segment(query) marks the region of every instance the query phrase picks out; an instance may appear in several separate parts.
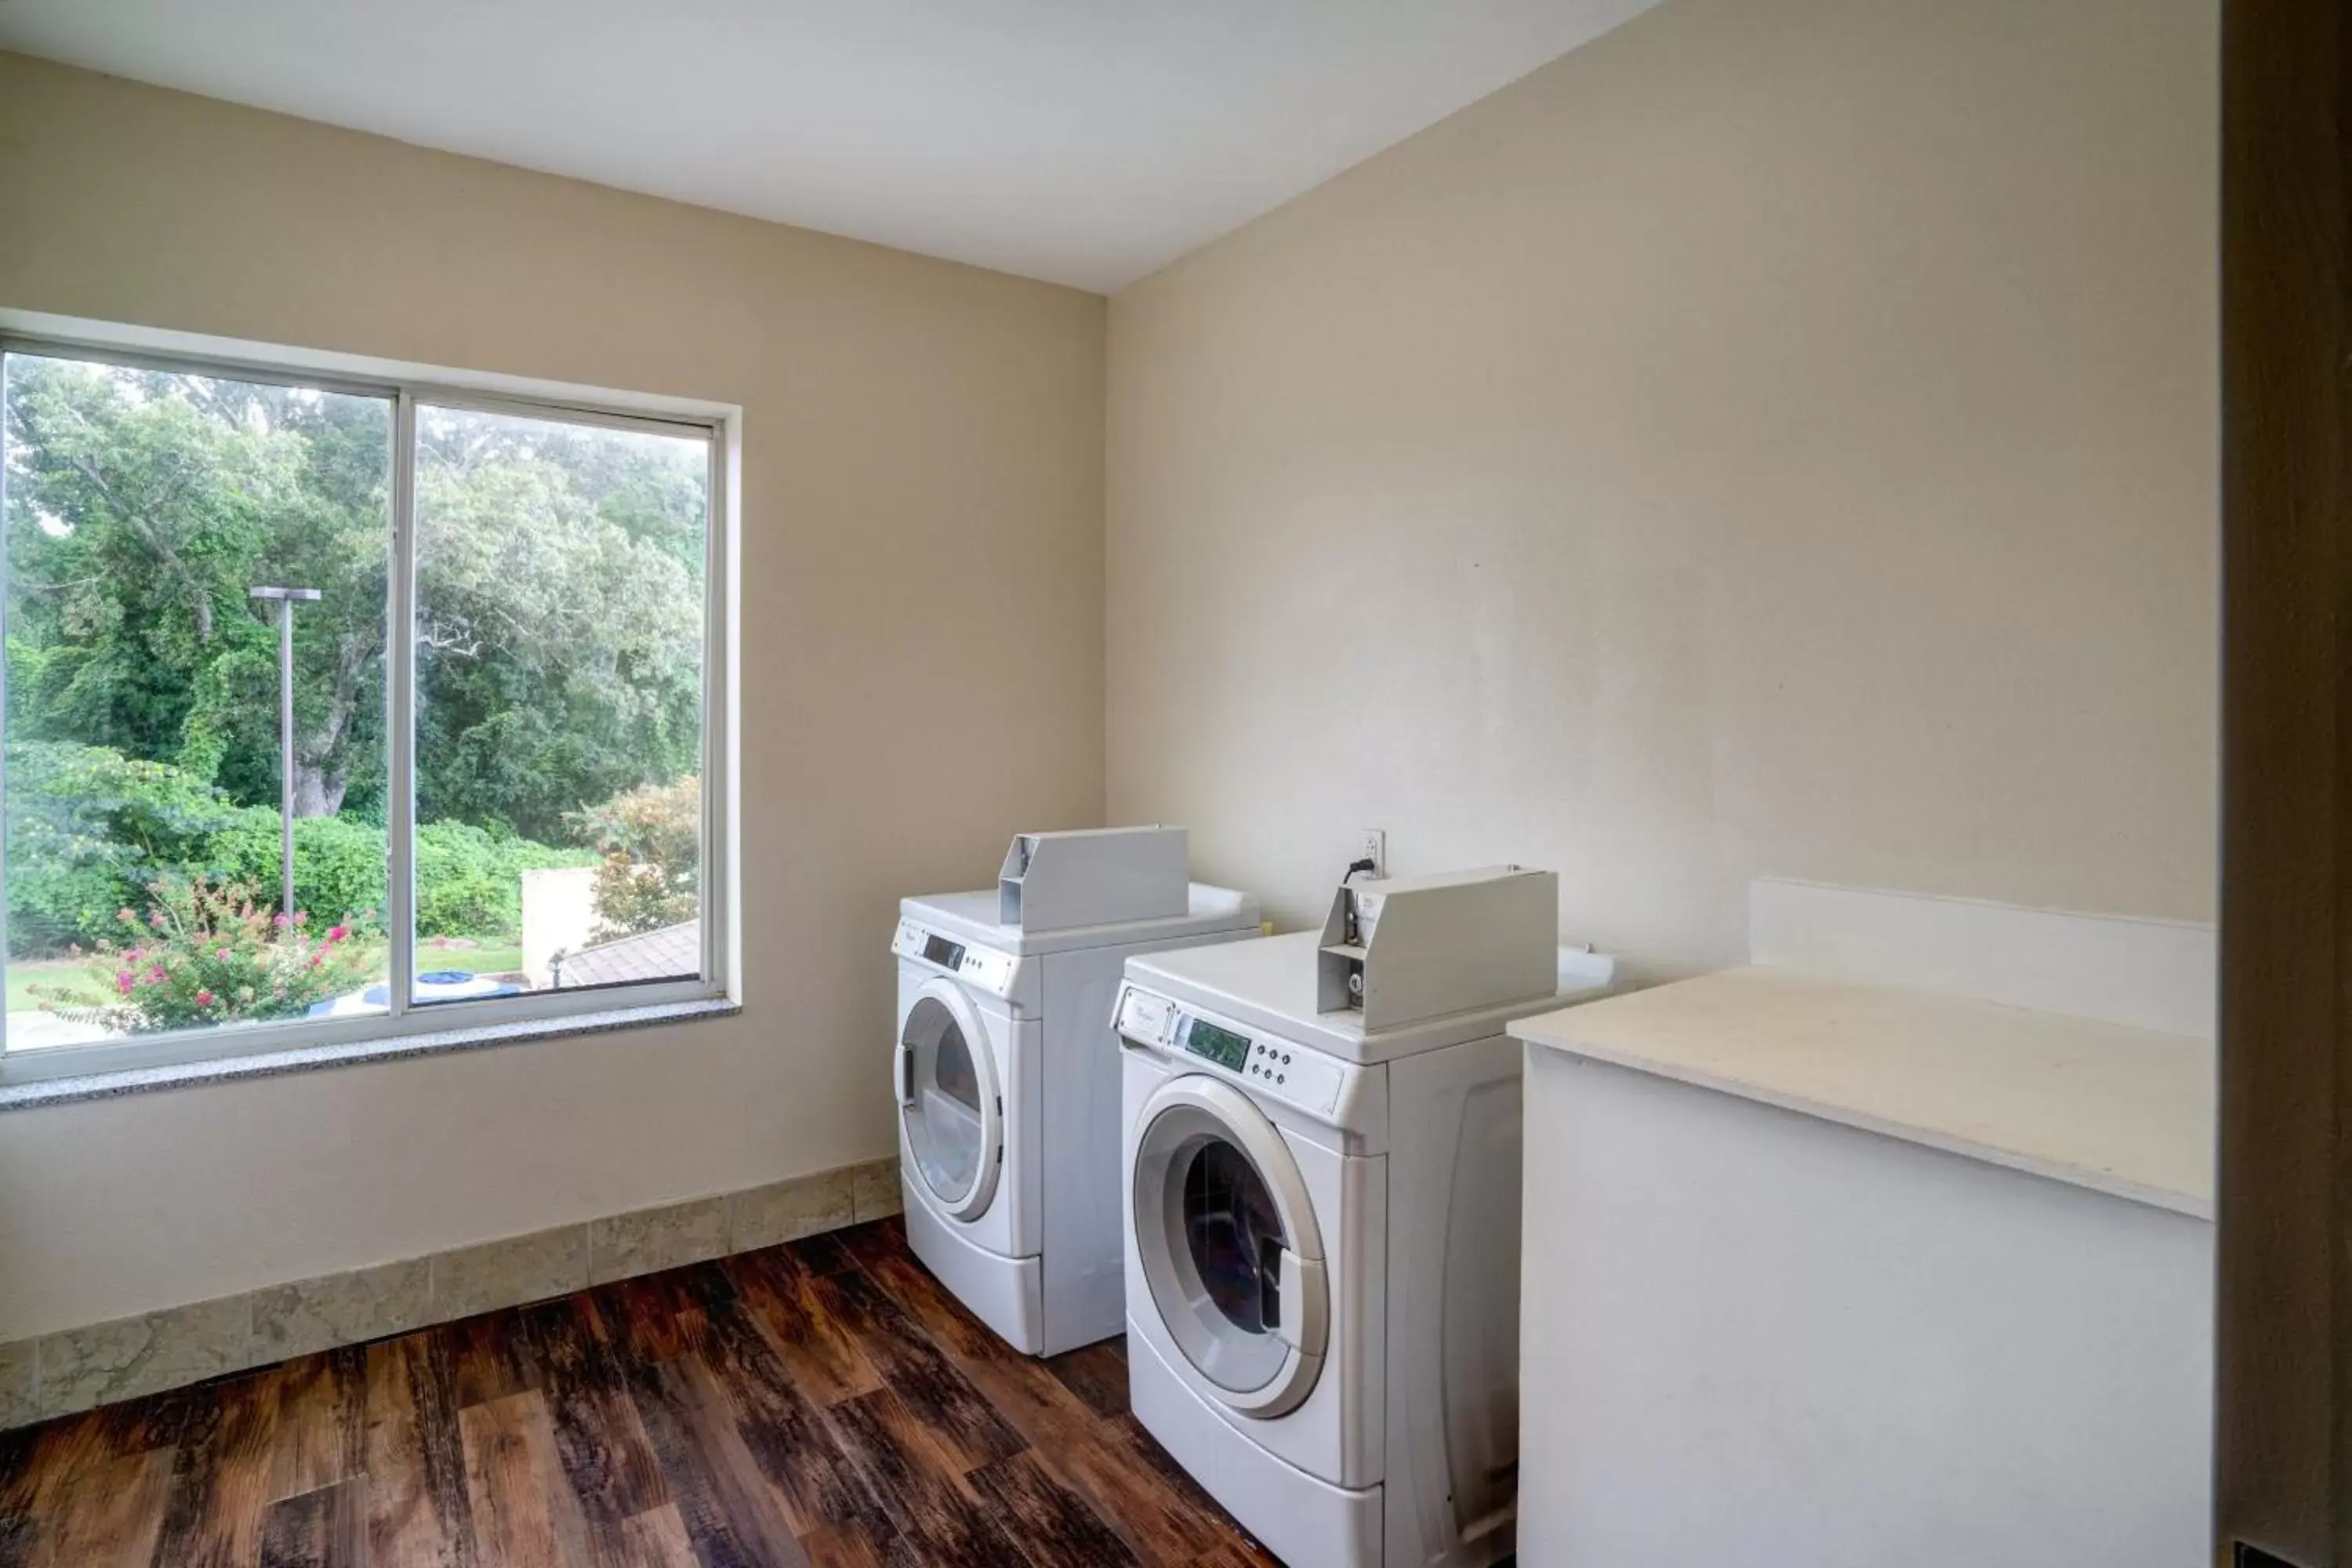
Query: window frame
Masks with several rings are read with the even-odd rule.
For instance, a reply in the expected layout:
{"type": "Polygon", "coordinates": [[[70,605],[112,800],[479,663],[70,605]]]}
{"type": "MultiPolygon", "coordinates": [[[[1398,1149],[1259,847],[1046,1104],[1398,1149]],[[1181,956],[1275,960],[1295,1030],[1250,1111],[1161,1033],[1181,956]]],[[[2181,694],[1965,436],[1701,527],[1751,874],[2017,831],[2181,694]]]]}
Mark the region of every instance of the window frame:
{"type": "MultiPolygon", "coordinates": [[[[138,333],[86,337],[16,329],[0,318],[0,395],[5,395],[5,356],[14,353],[380,398],[391,404],[393,438],[386,625],[410,630],[386,638],[388,1008],[380,1014],[216,1026],[68,1046],[10,1049],[0,1009],[0,1086],[346,1046],[397,1045],[418,1037],[514,1027],[519,1035],[543,1038],[565,1019],[739,999],[733,972],[738,839],[731,786],[736,749],[733,683],[738,620],[732,573],[737,510],[730,479],[738,461],[740,410],[670,398],[596,392],[505,376],[387,365],[351,371],[301,362],[347,358],[289,351],[287,358],[148,345],[138,333]],[[698,892],[702,973],[691,979],[626,983],[496,997],[415,1003],[415,443],[419,405],[704,439],[708,448],[700,758],[704,845],[698,892]]],[[[9,571],[4,535],[0,535],[0,604],[9,571]]],[[[5,515],[7,465],[0,461],[0,518],[5,515]]],[[[5,901],[0,897],[0,963],[5,963],[5,901]]],[[[5,715],[5,665],[0,658],[0,715],[5,715]]],[[[6,770],[0,765],[0,820],[5,820],[6,770]]],[[[0,889],[6,877],[5,835],[0,835],[0,889]]]]}

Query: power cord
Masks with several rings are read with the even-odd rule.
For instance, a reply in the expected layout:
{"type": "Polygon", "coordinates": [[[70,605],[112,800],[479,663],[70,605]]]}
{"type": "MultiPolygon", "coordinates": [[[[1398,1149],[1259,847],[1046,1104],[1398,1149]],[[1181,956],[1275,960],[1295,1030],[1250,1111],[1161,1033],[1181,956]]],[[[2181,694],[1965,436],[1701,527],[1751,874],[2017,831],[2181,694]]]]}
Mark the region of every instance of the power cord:
{"type": "MultiPolygon", "coordinates": [[[[1351,891],[1347,899],[1343,926],[1343,936],[1347,943],[1353,945],[1360,941],[1360,933],[1354,898],[1351,891]]],[[[1356,874],[1372,872],[1377,868],[1375,860],[1370,858],[1363,858],[1351,862],[1343,875],[1342,889],[1347,890],[1356,874]]]]}

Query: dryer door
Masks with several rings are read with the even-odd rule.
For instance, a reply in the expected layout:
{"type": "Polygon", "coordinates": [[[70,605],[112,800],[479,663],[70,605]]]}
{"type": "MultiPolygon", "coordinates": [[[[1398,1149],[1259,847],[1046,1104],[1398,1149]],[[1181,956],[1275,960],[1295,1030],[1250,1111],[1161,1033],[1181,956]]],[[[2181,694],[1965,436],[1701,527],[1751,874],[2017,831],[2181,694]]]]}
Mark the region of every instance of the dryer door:
{"type": "Polygon", "coordinates": [[[1330,1305],[1321,1236],[1305,1180],[1276,1128],[1243,1091],[1217,1079],[1195,1073],[1172,1079],[1154,1092],[1139,1112],[1132,1174],[1133,1233],[1153,1304],[1171,1336],[1204,1384],[1202,1392],[1242,1414],[1268,1418],[1294,1409],[1313,1389],[1327,1347],[1330,1305]]]}
{"type": "Polygon", "coordinates": [[[1002,1093],[983,1018],[959,984],[936,977],[921,985],[905,1012],[894,1066],[907,1163],[940,1210],[953,1219],[969,1220],[985,1212],[996,1190],[1003,1155],[1002,1093]]]}

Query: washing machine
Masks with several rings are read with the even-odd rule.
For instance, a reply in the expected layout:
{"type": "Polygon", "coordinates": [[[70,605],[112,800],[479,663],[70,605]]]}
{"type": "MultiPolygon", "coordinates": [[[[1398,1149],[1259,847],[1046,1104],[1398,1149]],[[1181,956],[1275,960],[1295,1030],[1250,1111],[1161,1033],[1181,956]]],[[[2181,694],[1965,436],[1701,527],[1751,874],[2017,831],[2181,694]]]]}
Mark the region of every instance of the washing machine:
{"type": "MultiPolygon", "coordinates": [[[[1170,1454],[1266,1546],[1296,1568],[1493,1563],[1512,1551],[1516,1498],[1521,1049],[1502,1032],[1511,1020],[1610,992],[1615,966],[1604,956],[1559,951],[1549,876],[1539,891],[1542,980],[1518,959],[1480,980],[1513,990],[1510,999],[1454,1008],[1440,984],[1431,1015],[1367,1029],[1361,1007],[1328,1002],[1378,993],[1381,955],[1353,927],[1130,959],[1119,994],[1129,1352],[1133,1412],[1170,1454]]],[[[1439,973],[1389,944],[1393,994],[1439,973]]]]}
{"type": "Polygon", "coordinates": [[[905,1222],[912,1251],[980,1319],[1023,1352],[1047,1356],[1118,1334],[1124,1329],[1123,1230],[1118,1180],[1119,1049],[1108,1022],[1122,965],[1134,953],[1257,936],[1259,906],[1248,894],[1187,881],[1181,828],[1021,836],[997,889],[903,900],[893,945],[898,967],[898,1037],[893,1058],[905,1222]]]}

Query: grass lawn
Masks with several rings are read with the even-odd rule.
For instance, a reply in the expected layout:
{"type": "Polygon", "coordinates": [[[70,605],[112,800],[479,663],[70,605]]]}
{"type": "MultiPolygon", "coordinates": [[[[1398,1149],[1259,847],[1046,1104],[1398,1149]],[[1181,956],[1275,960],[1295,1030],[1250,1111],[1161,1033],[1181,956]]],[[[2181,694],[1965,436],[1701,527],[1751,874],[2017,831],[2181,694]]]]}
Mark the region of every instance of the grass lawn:
{"type": "MultiPolygon", "coordinates": [[[[520,971],[522,964],[521,950],[509,939],[495,935],[483,938],[426,938],[418,943],[416,954],[419,972],[458,970],[489,977],[520,971]]],[[[30,993],[32,985],[70,986],[93,1004],[110,1000],[101,987],[89,977],[88,961],[68,958],[36,961],[10,960],[5,966],[5,1007],[8,1012],[39,1011],[46,1004],[30,993]]]]}
{"type": "Polygon", "coordinates": [[[32,962],[11,961],[7,963],[5,980],[5,1009],[10,1012],[36,1011],[44,1007],[44,1001],[31,994],[30,987],[36,984],[52,987],[70,986],[94,1004],[109,1000],[102,989],[88,976],[88,960],[69,959],[32,962]]]}
{"type": "Polygon", "coordinates": [[[476,939],[425,938],[416,944],[416,959],[418,971],[460,970],[486,976],[518,972],[523,967],[520,946],[498,936],[476,939]]]}

